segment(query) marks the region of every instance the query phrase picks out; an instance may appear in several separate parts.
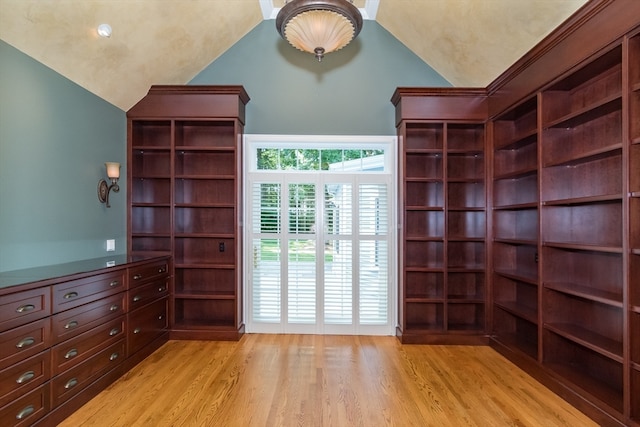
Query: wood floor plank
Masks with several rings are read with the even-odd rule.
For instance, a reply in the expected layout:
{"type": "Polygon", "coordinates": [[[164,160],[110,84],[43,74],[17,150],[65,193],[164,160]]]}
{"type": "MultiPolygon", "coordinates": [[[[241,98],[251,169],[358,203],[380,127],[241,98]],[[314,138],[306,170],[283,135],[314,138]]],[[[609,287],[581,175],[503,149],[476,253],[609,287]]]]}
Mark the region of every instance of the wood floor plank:
{"type": "Polygon", "coordinates": [[[489,347],[403,345],[394,337],[247,334],[238,342],[170,341],[62,423],[60,427],[95,426],[218,426],[230,427],[261,426],[396,426],[400,427],[415,426],[528,426],[532,427],[577,426],[597,426],[591,420],[543,386],[489,347]]]}

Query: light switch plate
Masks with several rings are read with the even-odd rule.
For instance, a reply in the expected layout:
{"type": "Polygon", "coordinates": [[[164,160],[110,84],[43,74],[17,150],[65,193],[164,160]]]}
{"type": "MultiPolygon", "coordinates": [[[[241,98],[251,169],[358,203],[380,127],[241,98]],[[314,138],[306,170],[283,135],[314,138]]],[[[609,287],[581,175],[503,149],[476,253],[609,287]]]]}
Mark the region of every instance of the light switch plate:
{"type": "Polygon", "coordinates": [[[106,251],[109,252],[115,251],[115,239],[108,239],[106,242],[106,251]]]}

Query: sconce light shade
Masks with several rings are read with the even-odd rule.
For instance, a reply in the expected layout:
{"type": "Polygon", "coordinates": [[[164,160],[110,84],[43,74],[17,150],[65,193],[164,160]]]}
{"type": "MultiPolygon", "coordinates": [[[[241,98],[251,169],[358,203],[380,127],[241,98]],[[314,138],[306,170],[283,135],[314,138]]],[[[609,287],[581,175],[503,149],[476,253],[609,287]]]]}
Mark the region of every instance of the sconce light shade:
{"type": "Polygon", "coordinates": [[[294,47],[302,51],[313,53],[320,62],[325,54],[336,51],[346,46],[358,35],[361,30],[363,22],[362,17],[357,7],[347,0],[292,0],[283,6],[276,17],[276,27],[281,36],[294,47]]]}
{"type": "Polygon", "coordinates": [[[119,192],[119,187],[117,183],[120,176],[120,163],[114,162],[106,162],[105,165],[108,177],[111,181],[111,185],[108,185],[104,178],[99,181],[97,190],[98,194],[98,198],[101,203],[105,203],[107,208],[110,208],[109,200],[109,196],[111,189],[115,192],[119,192]]]}
{"type": "Polygon", "coordinates": [[[108,177],[113,180],[114,179],[119,179],[120,175],[120,163],[114,162],[106,162],[105,164],[108,177]]]}

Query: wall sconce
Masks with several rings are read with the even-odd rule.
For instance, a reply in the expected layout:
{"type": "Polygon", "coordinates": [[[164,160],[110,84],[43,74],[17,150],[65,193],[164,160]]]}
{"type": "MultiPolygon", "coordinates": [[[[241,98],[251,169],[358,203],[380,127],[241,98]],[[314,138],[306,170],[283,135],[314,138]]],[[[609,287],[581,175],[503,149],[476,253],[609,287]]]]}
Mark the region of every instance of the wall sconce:
{"type": "Polygon", "coordinates": [[[108,178],[111,180],[111,185],[108,185],[104,179],[101,179],[98,184],[98,198],[101,203],[106,203],[106,207],[109,208],[110,207],[109,200],[109,194],[112,189],[115,192],[119,192],[119,187],[117,183],[120,175],[120,163],[114,162],[106,162],[105,164],[108,178]]]}

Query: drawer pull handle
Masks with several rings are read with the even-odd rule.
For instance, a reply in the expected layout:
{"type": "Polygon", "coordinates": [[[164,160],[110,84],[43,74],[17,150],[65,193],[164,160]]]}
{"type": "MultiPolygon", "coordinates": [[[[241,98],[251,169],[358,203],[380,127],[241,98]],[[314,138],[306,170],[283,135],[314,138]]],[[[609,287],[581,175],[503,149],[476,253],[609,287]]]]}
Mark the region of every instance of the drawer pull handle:
{"type": "Polygon", "coordinates": [[[141,274],[137,274],[133,276],[133,279],[136,280],[142,279],[143,275],[141,274]]]}
{"type": "Polygon", "coordinates": [[[137,302],[143,299],[142,298],[142,297],[137,295],[135,297],[134,295],[133,302],[137,302]]]}
{"type": "Polygon", "coordinates": [[[35,411],[35,407],[33,405],[29,405],[23,409],[16,415],[16,420],[20,420],[24,419],[30,415],[35,411]]]}
{"type": "Polygon", "coordinates": [[[21,375],[16,379],[16,383],[19,384],[23,384],[29,381],[35,377],[35,372],[33,371],[27,371],[21,375]]]}
{"type": "Polygon", "coordinates": [[[110,309],[111,312],[115,312],[115,311],[119,310],[119,305],[115,304],[111,306],[110,309]]]}
{"type": "Polygon", "coordinates": [[[74,387],[78,384],[78,382],[77,378],[73,378],[69,380],[64,386],[65,389],[70,389],[74,387]]]}
{"type": "Polygon", "coordinates": [[[141,332],[141,328],[135,328],[133,331],[134,334],[137,334],[141,332]]]}
{"type": "Polygon", "coordinates": [[[35,305],[31,304],[24,304],[26,305],[22,305],[16,309],[16,312],[21,313],[29,312],[30,311],[35,309],[36,308],[35,305]]]}
{"type": "Polygon", "coordinates": [[[116,360],[119,356],[119,354],[117,353],[112,353],[109,358],[110,361],[112,361],[116,360]]]}
{"type": "Polygon", "coordinates": [[[78,297],[79,294],[76,292],[69,292],[62,297],[65,299],[70,299],[78,297]]]}
{"type": "Polygon", "coordinates": [[[158,269],[158,273],[164,273],[166,271],[165,267],[162,267],[158,269]]]}
{"type": "Polygon", "coordinates": [[[158,292],[164,292],[165,290],[165,288],[163,287],[159,287],[158,290],[158,292]]]}
{"type": "Polygon", "coordinates": [[[163,315],[159,315],[158,318],[158,320],[162,320],[163,319],[163,315]]]}
{"type": "Polygon", "coordinates": [[[71,349],[65,354],[64,358],[66,359],[70,359],[77,356],[78,354],[78,353],[77,349],[71,349]]]}
{"type": "Polygon", "coordinates": [[[120,331],[118,328],[114,328],[110,330],[109,335],[109,336],[113,336],[117,335],[120,331]]]}
{"type": "Polygon", "coordinates": [[[78,322],[74,320],[74,321],[69,322],[63,327],[66,329],[72,329],[78,326],[79,323],[78,322]]]}
{"type": "Polygon", "coordinates": [[[16,347],[20,349],[33,345],[35,343],[35,339],[32,337],[27,337],[23,339],[16,344],[16,347]]]}
{"type": "Polygon", "coordinates": [[[110,287],[114,287],[119,285],[119,281],[117,280],[113,280],[115,281],[110,282],[110,287]]]}

